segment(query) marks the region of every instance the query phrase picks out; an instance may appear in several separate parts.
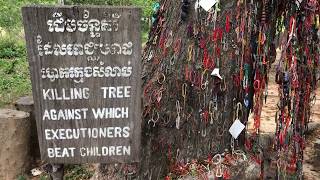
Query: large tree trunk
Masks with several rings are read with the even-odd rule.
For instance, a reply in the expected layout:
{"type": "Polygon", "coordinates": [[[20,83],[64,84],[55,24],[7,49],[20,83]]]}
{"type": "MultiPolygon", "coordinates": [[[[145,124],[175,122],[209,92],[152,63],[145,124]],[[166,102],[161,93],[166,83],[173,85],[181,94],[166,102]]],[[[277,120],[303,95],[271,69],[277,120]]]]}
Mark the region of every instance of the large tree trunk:
{"type": "MultiPolygon", "coordinates": [[[[162,0],[143,55],[143,72],[142,77],[144,82],[143,107],[142,159],[140,163],[132,165],[101,166],[100,170],[109,178],[117,178],[160,179],[169,174],[174,178],[182,176],[187,177],[195,174],[199,175],[198,168],[193,169],[192,165],[204,164],[208,165],[208,172],[202,174],[206,177],[219,177],[219,166],[214,165],[212,158],[217,155],[223,155],[225,160],[228,153],[234,155],[237,149],[248,149],[256,163],[239,163],[236,170],[231,165],[228,169],[232,179],[247,179],[264,178],[263,170],[264,164],[263,152],[259,140],[261,111],[266,94],[270,66],[274,62],[276,55],[275,41],[277,30],[280,32],[284,26],[288,32],[297,31],[302,42],[304,35],[313,35],[311,47],[313,60],[309,59],[310,73],[306,69],[299,76],[302,83],[306,78],[308,86],[312,87],[304,97],[306,103],[301,105],[301,109],[309,113],[310,93],[318,80],[314,77],[318,66],[317,39],[311,31],[301,31],[301,26],[290,26],[290,18],[298,15],[300,24],[309,27],[305,22],[312,21],[312,10],[305,9],[309,19],[304,20],[304,16],[300,8],[304,9],[315,1],[303,1],[299,6],[299,2],[263,0],[262,1],[230,0],[217,1],[213,11],[207,12],[196,6],[197,0],[189,0],[178,1],[162,0]],[[243,131],[238,141],[233,140],[228,130],[237,118],[246,125],[251,111],[253,115],[254,127],[252,132],[243,131]],[[279,24],[282,14],[284,18],[283,25],[279,24]],[[216,175],[210,176],[211,170],[216,175]],[[261,170],[257,170],[257,166],[261,166],[261,170]],[[195,161],[204,161],[196,164],[195,161]],[[215,71],[215,75],[210,74],[215,71]]],[[[287,68],[278,79],[285,81],[284,75],[294,76],[287,68]]],[[[286,102],[287,97],[281,99],[280,110],[284,112],[289,108],[283,108],[286,102]]],[[[289,87],[280,83],[280,93],[286,91],[289,87]]],[[[297,65],[297,69],[306,67],[305,60],[297,65]]],[[[304,50],[296,51],[297,56],[305,56],[304,50]]],[[[309,42],[293,44],[303,48],[309,42]]],[[[306,87],[302,85],[298,94],[302,94],[306,87]]],[[[308,122],[310,116],[306,115],[302,122],[308,122]]],[[[227,180],[227,173],[223,171],[223,177],[227,180]]],[[[288,113],[300,113],[295,111],[288,111],[288,113]]],[[[302,149],[296,155],[302,155],[302,149]]],[[[296,173],[302,172],[297,168],[296,173]]],[[[287,32],[289,40],[291,35],[287,32]]],[[[303,130],[299,134],[303,136],[303,130]]]]}
{"type": "MultiPolygon", "coordinates": [[[[142,76],[144,83],[143,105],[144,109],[142,131],[141,163],[131,165],[100,165],[100,172],[93,178],[100,179],[121,179],[125,177],[129,179],[135,178],[142,179],[162,179],[171,171],[173,176],[183,174],[182,166],[195,160],[206,160],[214,155],[219,154],[243,147],[245,135],[243,131],[240,139],[241,143],[237,141],[233,142],[229,130],[234,121],[237,117],[246,125],[249,111],[253,106],[253,86],[249,86],[244,89],[241,82],[244,67],[248,83],[253,84],[254,75],[253,70],[254,66],[252,57],[250,53],[252,44],[251,37],[257,34],[258,27],[254,26],[258,18],[258,7],[254,13],[255,8],[260,6],[259,2],[252,4],[240,1],[231,1],[223,0],[215,7],[216,13],[209,14],[200,7],[195,10],[195,0],[185,1],[161,0],[161,5],[149,36],[149,40],[145,48],[143,59],[143,72],[142,76]],[[210,75],[215,68],[219,68],[221,77],[210,75]],[[234,146],[230,147],[231,141],[234,146]]],[[[239,163],[238,173],[232,172],[234,177],[243,172],[239,163]]],[[[262,68],[266,70],[270,62],[266,62],[262,68]]],[[[260,173],[255,173],[255,177],[259,177],[260,173]]]]}

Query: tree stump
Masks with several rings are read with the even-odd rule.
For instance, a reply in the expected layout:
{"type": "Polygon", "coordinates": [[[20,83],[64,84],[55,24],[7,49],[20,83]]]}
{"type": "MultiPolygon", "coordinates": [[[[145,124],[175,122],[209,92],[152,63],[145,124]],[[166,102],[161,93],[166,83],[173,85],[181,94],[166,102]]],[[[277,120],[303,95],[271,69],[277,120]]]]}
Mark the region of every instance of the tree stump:
{"type": "Polygon", "coordinates": [[[40,159],[40,151],[39,147],[37,130],[36,121],[34,111],[34,104],[33,97],[31,96],[25,96],[27,97],[22,97],[15,102],[15,106],[17,110],[26,112],[30,114],[30,131],[31,135],[30,150],[31,155],[34,161],[37,159],[40,159]]]}
{"type": "Polygon", "coordinates": [[[18,175],[23,173],[27,171],[29,167],[30,159],[30,152],[29,148],[30,144],[30,124],[29,117],[30,117],[29,113],[25,112],[8,109],[0,109],[0,142],[1,146],[0,151],[0,179],[8,180],[15,179],[18,175]]]}

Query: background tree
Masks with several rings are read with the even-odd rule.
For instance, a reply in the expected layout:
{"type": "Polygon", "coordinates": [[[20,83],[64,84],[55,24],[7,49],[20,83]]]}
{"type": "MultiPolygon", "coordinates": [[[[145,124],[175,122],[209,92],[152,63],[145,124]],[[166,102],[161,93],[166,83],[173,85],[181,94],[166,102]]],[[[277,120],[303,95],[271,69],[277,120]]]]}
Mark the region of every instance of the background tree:
{"type": "Polygon", "coordinates": [[[56,0],[9,0],[11,1],[4,0],[0,0],[0,27],[9,32],[13,30],[21,30],[22,26],[22,22],[21,9],[20,9],[23,5],[32,4],[52,4],[56,3],[56,0]]]}
{"type": "Polygon", "coordinates": [[[131,5],[141,7],[143,11],[143,16],[146,17],[150,17],[152,13],[152,5],[157,1],[153,0],[65,0],[65,4],[83,4],[100,5],[104,5],[123,6],[129,6],[131,5]]]}

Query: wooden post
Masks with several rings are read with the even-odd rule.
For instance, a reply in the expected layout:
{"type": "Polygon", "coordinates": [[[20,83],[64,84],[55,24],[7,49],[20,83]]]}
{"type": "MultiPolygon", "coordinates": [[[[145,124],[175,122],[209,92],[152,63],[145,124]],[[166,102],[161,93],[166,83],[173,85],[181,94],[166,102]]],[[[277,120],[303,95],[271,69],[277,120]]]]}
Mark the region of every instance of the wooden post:
{"type": "Polygon", "coordinates": [[[29,164],[30,162],[29,143],[30,145],[30,128],[29,113],[8,109],[0,109],[0,142],[1,146],[0,151],[0,179],[7,180],[16,179],[17,176],[29,170],[30,166],[29,164]]]}
{"type": "Polygon", "coordinates": [[[53,180],[63,180],[64,172],[64,165],[62,164],[52,164],[52,172],[50,174],[50,178],[53,180]]]}
{"type": "Polygon", "coordinates": [[[42,167],[45,171],[47,173],[50,175],[50,179],[53,180],[62,180],[64,175],[64,165],[62,164],[47,164],[42,167]]]}

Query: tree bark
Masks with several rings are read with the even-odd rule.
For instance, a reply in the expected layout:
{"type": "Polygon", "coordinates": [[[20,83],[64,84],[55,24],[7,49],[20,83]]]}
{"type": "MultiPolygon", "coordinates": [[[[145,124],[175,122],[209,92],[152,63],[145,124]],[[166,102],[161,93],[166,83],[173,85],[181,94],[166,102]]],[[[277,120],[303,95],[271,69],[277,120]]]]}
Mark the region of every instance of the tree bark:
{"type": "MultiPolygon", "coordinates": [[[[195,11],[195,0],[190,0],[188,5],[180,1],[162,0],[160,9],[149,35],[149,40],[146,45],[143,57],[143,70],[142,74],[144,91],[143,98],[143,113],[141,157],[141,162],[137,164],[125,165],[101,165],[93,179],[162,179],[170,172],[175,171],[179,164],[185,164],[195,160],[205,160],[217,154],[221,154],[230,150],[231,135],[228,131],[236,117],[237,103],[243,104],[243,91],[240,85],[235,82],[234,75],[238,75],[241,70],[239,70],[241,57],[250,62],[251,56],[249,52],[250,41],[243,46],[237,39],[236,29],[241,21],[237,15],[236,10],[243,11],[247,5],[243,3],[238,10],[238,1],[221,0],[216,10],[220,10],[217,14],[216,20],[207,21],[208,15],[201,7],[195,11]],[[211,75],[214,68],[219,68],[222,79],[211,75]],[[229,30],[226,30],[226,16],[230,16],[229,30]],[[187,8],[186,14],[182,14],[183,8],[187,8]],[[222,33],[220,38],[218,29],[222,33]],[[215,36],[213,30],[217,30],[215,36]]],[[[239,118],[244,125],[248,119],[248,114],[252,106],[253,87],[250,87],[250,93],[248,97],[250,104],[239,113],[239,118]]],[[[235,141],[235,149],[243,148],[244,131],[241,135],[242,142],[235,141]]],[[[243,36],[251,38],[251,32],[244,32],[243,36]]],[[[253,15],[250,20],[256,21],[253,15]]],[[[252,79],[248,79],[250,84],[252,79]]]]}

